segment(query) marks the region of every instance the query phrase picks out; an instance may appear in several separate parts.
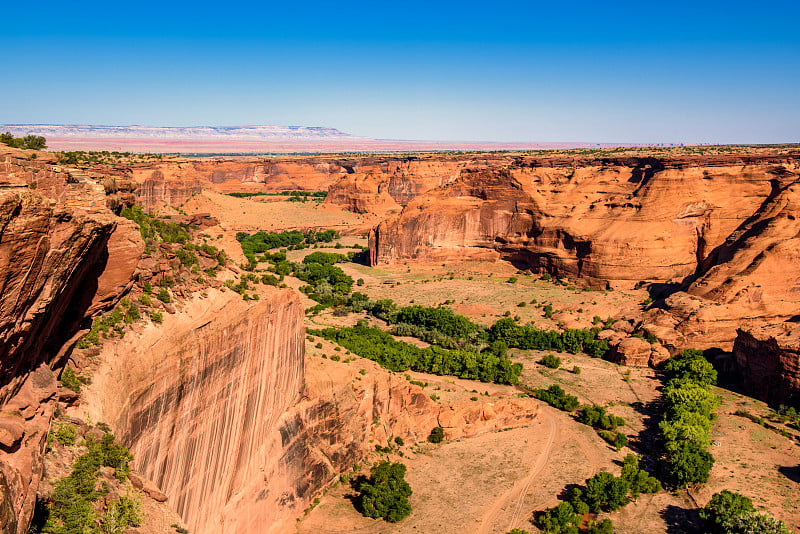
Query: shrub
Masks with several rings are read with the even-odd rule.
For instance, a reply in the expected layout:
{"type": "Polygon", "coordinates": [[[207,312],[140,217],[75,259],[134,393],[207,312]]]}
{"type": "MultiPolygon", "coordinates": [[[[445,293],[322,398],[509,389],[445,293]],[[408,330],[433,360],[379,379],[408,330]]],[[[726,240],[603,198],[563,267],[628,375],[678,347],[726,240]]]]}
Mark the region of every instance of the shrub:
{"type": "Polygon", "coordinates": [[[386,460],[373,465],[370,471],[370,476],[366,481],[359,483],[359,503],[362,514],[372,518],[382,518],[389,522],[397,522],[410,515],[412,510],[407,498],[413,493],[405,479],[406,467],[403,463],[393,463],[386,460]]]}
{"type": "Polygon", "coordinates": [[[539,362],[541,364],[548,368],[554,369],[558,369],[561,365],[561,358],[558,357],[551,354],[543,356],[539,362]]]}
{"type": "Polygon", "coordinates": [[[163,321],[163,316],[162,312],[153,310],[150,314],[150,317],[152,321],[156,324],[161,324],[163,321]]]}
{"type": "Polygon", "coordinates": [[[427,439],[430,443],[437,443],[437,444],[442,442],[444,438],[444,431],[443,427],[437,426],[432,429],[427,439]]]}
{"type": "Polygon", "coordinates": [[[605,430],[612,430],[625,424],[625,419],[606,412],[605,408],[596,404],[582,406],[576,418],[580,422],[594,428],[605,430]]]}
{"type": "Polygon", "coordinates": [[[56,439],[62,444],[68,446],[74,445],[77,437],[77,430],[75,425],[70,423],[65,423],[60,425],[54,434],[56,439]]]}
{"type": "Polygon", "coordinates": [[[536,518],[536,524],[544,533],[553,534],[577,534],[582,518],[575,511],[572,505],[568,502],[561,502],[556,506],[539,514],[536,518]]]}
{"type": "Polygon", "coordinates": [[[152,306],[152,300],[150,296],[146,294],[142,293],[144,294],[139,295],[138,299],[140,303],[144,306],[148,306],[148,307],[152,306]]]}
{"type": "Polygon", "coordinates": [[[78,394],[82,393],[81,392],[81,383],[76,374],[74,370],[69,365],[63,369],[60,379],[61,385],[68,389],[69,389],[78,394]]]}
{"type": "Polygon", "coordinates": [[[165,303],[167,303],[171,302],[171,296],[169,292],[166,288],[161,288],[155,297],[159,300],[165,303]]]}
{"type": "Polygon", "coordinates": [[[721,492],[714,494],[709,502],[700,512],[700,517],[704,520],[707,530],[714,534],[749,534],[753,533],[766,534],[789,534],[789,530],[783,522],[772,517],[767,514],[760,514],[756,512],[751,499],[738,493],[725,490],[721,492]]]}
{"type": "Polygon", "coordinates": [[[398,446],[402,446],[404,445],[404,441],[401,436],[396,436],[394,439],[395,444],[398,446]]]}

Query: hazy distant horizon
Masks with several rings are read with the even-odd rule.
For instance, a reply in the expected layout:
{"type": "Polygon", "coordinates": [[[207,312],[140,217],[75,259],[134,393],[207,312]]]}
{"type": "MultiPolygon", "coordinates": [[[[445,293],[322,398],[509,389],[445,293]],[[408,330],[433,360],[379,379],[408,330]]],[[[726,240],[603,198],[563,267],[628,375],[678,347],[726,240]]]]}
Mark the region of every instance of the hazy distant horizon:
{"type": "MultiPolygon", "coordinates": [[[[103,139],[107,138],[144,139],[161,138],[174,140],[193,139],[222,139],[236,141],[255,141],[263,139],[280,138],[310,140],[318,139],[335,140],[344,139],[383,142],[434,143],[467,143],[507,145],[512,144],[541,145],[541,148],[573,148],[598,147],[603,148],[649,146],[700,146],[720,143],[702,143],[689,141],[655,142],[640,141],[634,142],[597,142],[590,140],[579,141],[537,140],[525,139],[506,141],[460,139],[419,139],[381,138],[369,136],[356,136],[332,126],[308,125],[275,125],[259,124],[237,125],[209,125],[205,124],[172,126],[133,124],[67,124],[45,123],[36,124],[20,123],[0,124],[0,131],[11,131],[14,135],[21,136],[29,133],[60,138],[90,138],[103,139]],[[306,135],[280,136],[285,129],[300,132],[313,132],[315,135],[306,135]],[[238,136],[230,131],[257,130],[256,132],[241,132],[238,136]],[[175,132],[174,136],[158,135],[175,132]],[[218,136],[208,130],[218,131],[218,136]]],[[[784,143],[766,143],[769,144],[792,144],[791,140],[784,143]]],[[[764,144],[742,142],[734,144],[764,144]]]]}

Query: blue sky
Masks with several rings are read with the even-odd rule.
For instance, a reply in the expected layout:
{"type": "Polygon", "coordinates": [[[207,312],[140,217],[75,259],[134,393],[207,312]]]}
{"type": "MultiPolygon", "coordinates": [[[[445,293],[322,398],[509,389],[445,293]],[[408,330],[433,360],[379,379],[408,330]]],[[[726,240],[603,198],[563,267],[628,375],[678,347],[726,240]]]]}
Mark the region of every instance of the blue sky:
{"type": "Polygon", "coordinates": [[[39,2],[34,5],[14,1],[5,7],[0,33],[6,44],[0,79],[0,123],[142,124],[155,126],[260,124],[330,126],[353,134],[394,139],[514,141],[766,143],[800,141],[800,6],[795,2],[549,2],[474,3],[470,2],[229,2],[39,2]]]}

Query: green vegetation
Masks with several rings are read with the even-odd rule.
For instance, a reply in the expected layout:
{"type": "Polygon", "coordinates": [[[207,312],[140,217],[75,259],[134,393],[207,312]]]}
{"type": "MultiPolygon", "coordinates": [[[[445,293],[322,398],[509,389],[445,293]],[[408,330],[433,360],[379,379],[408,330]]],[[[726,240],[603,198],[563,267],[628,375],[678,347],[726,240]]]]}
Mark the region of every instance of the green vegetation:
{"type": "MultiPolygon", "coordinates": [[[[538,514],[536,518],[536,524],[544,533],[564,533],[577,534],[584,514],[589,513],[610,512],[620,508],[643,493],[654,493],[662,490],[661,483],[644,470],[641,457],[634,454],[627,454],[624,460],[621,476],[617,477],[603,470],[585,481],[585,487],[577,487],[570,490],[567,495],[567,500],[552,508],[538,514]]],[[[606,519],[589,526],[589,532],[600,533],[613,532],[613,526],[610,520],[606,519]]]]}
{"type": "Polygon", "coordinates": [[[256,254],[263,253],[276,248],[297,246],[302,244],[305,245],[323,242],[329,243],[338,238],[339,234],[333,230],[328,230],[320,231],[312,229],[306,232],[295,230],[277,233],[260,231],[251,235],[245,232],[237,232],[236,238],[242,248],[243,253],[250,263],[256,263],[256,254]]]}
{"type": "Polygon", "coordinates": [[[714,494],[709,502],[699,513],[709,533],[714,534],[748,534],[752,533],[765,534],[789,534],[789,530],[784,523],[766,514],[758,514],[754,507],[751,499],[738,493],[727,490],[714,494]]]}
{"type": "Polygon", "coordinates": [[[558,369],[561,365],[561,358],[558,357],[551,354],[549,354],[542,357],[539,363],[548,368],[553,369],[558,369]]]}
{"type": "Polygon", "coordinates": [[[717,374],[712,365],[705,359],[700,351],[693,349],[688,349],[668,359],[664,368],[668,381],[663,391],[665,410],[659,426],[665,450],[664,469],[668,482],[676,487],[685,487],[691,484],[700,484],[706,482],[714,462],[713,456],[706,449],[710,447],[710,431],[720,399],[712,392],[711,385],[716,382],[717,374]]]}
{"type": "Polygon", "coordinates": [[[73,446],[77,438],[77,430],[75,425],[71,423],[62,423],[54,433],[55,438],[62,444],[66,446],[73,446]]]}
{"type": "Polygon", "coordinates": [[[159,154],[122,152],[114,151],[65,151],[58,153],[59,163],[63,165],[74,165],[78,166],[92,164],[110,164],[155,161],[161,161],[164,157],[159,154]]]}
{"type": "Polygon", "coordinates": [[[540,330],[533,326],[526,326],[518,325],[512,318],[503,318],[495,322],[489,330],[489,341],[502,341],[509,347],[518,348],[528,350],[553,350],[559,352],[568,352],[573,354],[583,352],[594,357],[601,357],[606,355],[611,348],[606,340],[596,339],[600,328],[584,329],[566,329],[561,331],[555,330],[546,331],[540,330]]]}
{"type": "Polygon", "coordinates": [[[431,443],[437,444],[442,442],[444,438],[444,429],[439,426],[435,426],[431,431],[427,439],[431,443]]]}
{"type": "Polygon", "coordinates": [[[191,238],[188,225],[180,223],[176,223],[162,220],[147,213],[139,205],[123,208],[120,215],[138,224],[143,239],[150,239],[167,243],[175,243],[186,244],[191,238]]]}
{"type": "Polygon", "coordinates": [[[576,418],[580,422],[599,430],[613,430],[617,427],[625,424],[625,419],[606,412],[605,408],[596,404],[586,405],[581,407],[576,418]]]}
{"type": "Polygon", "coordinates": [[[335,342],[358,355],[374,361],[393,371],[400,372],[410,369],[440,375],[450,375],[468,379],[509,384],[515,383],[522,370],[521,365],[512,363],[509,359],[488,351],[478,353],[460,350],[449,350],[434,346],[422,348],[396,340],[389,334],[379,329],[358,325],[354,327],[336,328],[310,331],[310,335],[316,335],[335,342]]]}
{"type": "Polygon", "coordinates": [[[545,388],[539,388],[534,390],[534,396],[539,399],[560,410],[568,412],[572,412],[578,407],[579,403],[577,397],[566,393],[559,385],[555,384],[545,388]]]}
{"type": "Polygon", "coordinates": [[[238,198],[246,198],[262,196],[291,196],[290,201],[306,201],[310,198],[318,200],[325,199],[329,193],[326,191],[286,190],[288,191],[276,192],[236,192],[228,193],[228,195],[238,198]]]}
{"type": "Polygon", "coordinates": [[[7,145],[14,148],[30,149],[35,150],[43,150],[46,146],[46,140],[44,137],[30,134],[20,138],[15,138],[9,131],[4,133],[0,133],[0,143],[7,145]]]}
{"type": "Polygon", "coordinates": [[[59,380],[62,386],[73,391],[78,394],[82,393],[81,392],[81,382],[72,367],[66,366],[62,372],[61,376],[59,380]]]}
{"type": "Polygon", "coordinates": [[[166,288],[161,288],[156,295],[156,298],[162,302],[167,303],[171,302],[171,296],[169,292],[166,288]]]}
{"type": "Polygon", "coordinates": [[[413,493],[405,479],[406,467],[403,463],[393,463],[386,460],[373,465],[368,479],[359,483],[356,488],[360,492],[358,504],[363,515],[373,518],[382,518],[389,522],[397,522],[410,515],[412,510],[407,498],[413,493]]]}
{"type": "Polygon", "coordinates": [[[100,531],[107,533],[120,533],[130,526],[137,526],[141,523],[142,517],[137,500],[129,495],[123,496],[108,505],[102,517],[98,519],[94,503],[107,494],[108,490],[103,484],[98,490],[98,475],[101,467],[113,467],[117,480],[124,481],[130,472],[129,463],[133,458],[125,447],[115,442],[114,435],[106,433],[99,442],[88,437],[83,443],[89,451],[76,458],[71,473],[56,483],[49,503],[37,502],[37,510],[30,529],[30,533],[53,534],[77,534],[92,533],[100,531]]]}

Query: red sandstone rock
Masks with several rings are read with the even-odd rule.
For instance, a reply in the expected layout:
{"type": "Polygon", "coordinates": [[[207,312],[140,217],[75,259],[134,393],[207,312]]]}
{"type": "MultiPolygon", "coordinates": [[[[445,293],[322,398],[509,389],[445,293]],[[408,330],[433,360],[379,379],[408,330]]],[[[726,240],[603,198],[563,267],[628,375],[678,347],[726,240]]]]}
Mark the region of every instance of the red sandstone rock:
{"type": "Polygon", "coordinates": [[[765,401],[776,404],[797,405],[800,400],[800,325],[793,323],[786,323],[781,325],[760,327],[749,330],[740,329],[733,347],[734,365],[744,389],[750,394],[765,401]]]}
{"type": "Polygon", "coordinates": [[[644,367],[648,366],[651,358],[651,347],[650,343],[643,339],[638,337],[629,337],[622,340],[614,349],[611,358],[616,362],[622,365],[644,367]]]}

